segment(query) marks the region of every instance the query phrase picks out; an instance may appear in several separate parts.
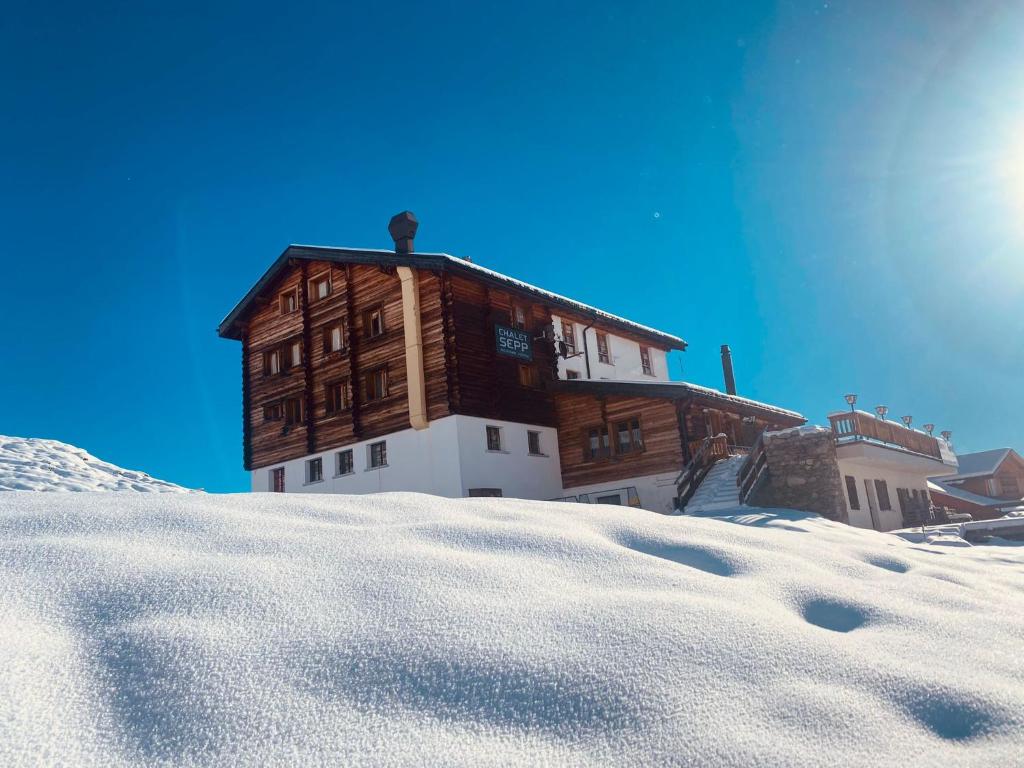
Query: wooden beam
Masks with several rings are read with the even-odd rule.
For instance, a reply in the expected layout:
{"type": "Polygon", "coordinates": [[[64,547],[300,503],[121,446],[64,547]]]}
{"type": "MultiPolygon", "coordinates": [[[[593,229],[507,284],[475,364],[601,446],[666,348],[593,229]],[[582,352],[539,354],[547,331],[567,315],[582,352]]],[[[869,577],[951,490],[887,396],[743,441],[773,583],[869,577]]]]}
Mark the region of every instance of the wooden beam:
{"type": "Polygon", "coordinates": [[[316,452],[315,429],[316,421],[314,409],[311,335],[309,309],[308,280],[308,262],[303,261],[301,268],[301,278],[299,287],[301,307],[304,384],[304,401],[306,429],[306,440],[308,453],[316,452]]]}

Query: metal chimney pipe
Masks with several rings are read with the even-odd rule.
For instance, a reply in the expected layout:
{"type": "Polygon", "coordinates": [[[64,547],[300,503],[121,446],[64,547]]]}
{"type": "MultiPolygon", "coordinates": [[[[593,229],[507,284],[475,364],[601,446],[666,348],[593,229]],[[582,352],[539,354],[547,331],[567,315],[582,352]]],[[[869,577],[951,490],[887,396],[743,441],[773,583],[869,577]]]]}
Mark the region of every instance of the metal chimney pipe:
{"type": "Polygon", "coordinates": [[[721,345],[721,354],[726,393],[732,395],[736,395],[736,389],[732,357],[730,347],[726,344],[721,345]]]}
{"type": "Polygon", "coordinates": [[[409,211],[404,211],[392,217],[389,224],[389,232],[395,244],[395,253],[414,253],[414,240],[418,227],[418,221],[413,213],[409,211]]]}

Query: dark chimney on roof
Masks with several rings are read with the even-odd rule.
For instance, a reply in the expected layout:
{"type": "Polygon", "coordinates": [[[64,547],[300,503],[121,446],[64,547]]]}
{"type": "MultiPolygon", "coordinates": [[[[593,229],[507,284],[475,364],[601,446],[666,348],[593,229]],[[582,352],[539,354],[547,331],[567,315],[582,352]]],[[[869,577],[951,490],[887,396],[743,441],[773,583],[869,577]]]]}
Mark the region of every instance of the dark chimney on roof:
{"type": "Polygon", "coordinates": [[[404,211],[392,217],[389,224],[389,232],[395,244],[395,252],[400,253],[414,253],[414,240],[418,226],[418,221],[413,213],[409,211],[404,211]]]}
{"type": "Polygon", "coordinates": [[[734,374],[731,351],[729,345],[721,345],[721,352],[722,364],[725,383],[726,393],[732,395],[736,395],[736,390],[734,374]]]}

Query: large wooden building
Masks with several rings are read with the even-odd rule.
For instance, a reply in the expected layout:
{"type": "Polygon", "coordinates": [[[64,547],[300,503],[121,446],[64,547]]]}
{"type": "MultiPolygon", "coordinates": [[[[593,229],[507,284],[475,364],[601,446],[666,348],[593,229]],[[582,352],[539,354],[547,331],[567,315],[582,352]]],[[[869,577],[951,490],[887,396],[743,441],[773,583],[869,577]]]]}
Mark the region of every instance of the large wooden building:
{"type": "Polygon", "coordinates": [[[395,251],[290,245],[222,322],[218,334],[242,342],[243,457],[255,491],[366,493],[387,490],[419,491],[455,497],[481,495],[628,503],[662,512],[672,510],[676,478],[703,439],[723,432],[734,445],[750,445],[762,429],[803,424],[799,414],[700,386],[669,381],[667,354],[687,347],[681,339],[496,273],[463,258],[414,251],[415,218],[407,212],[391,219],[395,251]]]}

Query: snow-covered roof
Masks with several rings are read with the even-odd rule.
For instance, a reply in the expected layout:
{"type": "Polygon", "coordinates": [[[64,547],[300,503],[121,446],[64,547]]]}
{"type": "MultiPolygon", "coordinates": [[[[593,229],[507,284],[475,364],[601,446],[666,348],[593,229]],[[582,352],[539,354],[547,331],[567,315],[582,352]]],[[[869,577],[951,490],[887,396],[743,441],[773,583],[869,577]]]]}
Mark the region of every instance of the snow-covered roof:
{"type": "Polygon", "coordinates": [[[942,480],[946,482],[986,476],[994,473],[1006,458],[1014,449],[1008,448],[1001,448],[978,452],[962,454],[958,454],[959,470],[956,475],[943,476],[942,480]]]}
{"type": "Polygon", "coordinates": [[[786,409],[741,396],[728,394],[712,388],[687,382],[675,381],[580,379],[573,380],[558,380],[557,387],[565,392],[577,389],[583,391],[605,391],[654,397],[684,397],[688,396],[701,397],[801,422],[805,422],[806,418],[798,412],[786,409]]]}
{"type": "Polygon", "coordinates": [[[670,348],[685,349],[687,343],[679,337],[627,319],[481,266],[469,260],[444,253],[420,253],[404,254],[382,249],[356,249],[340,247],[293,244],[288,247],[253,287],[219,325],[218,334],[237,339],[235,322],[242,317],[251,302],[268,286],[292,258],[347,263],[375,263],[394,266],[403,265],[436,270],[462,272],[527,292],[580,313],[592,316],[634,332],[656,338],[670,348]]]}

